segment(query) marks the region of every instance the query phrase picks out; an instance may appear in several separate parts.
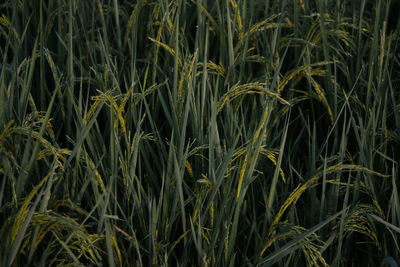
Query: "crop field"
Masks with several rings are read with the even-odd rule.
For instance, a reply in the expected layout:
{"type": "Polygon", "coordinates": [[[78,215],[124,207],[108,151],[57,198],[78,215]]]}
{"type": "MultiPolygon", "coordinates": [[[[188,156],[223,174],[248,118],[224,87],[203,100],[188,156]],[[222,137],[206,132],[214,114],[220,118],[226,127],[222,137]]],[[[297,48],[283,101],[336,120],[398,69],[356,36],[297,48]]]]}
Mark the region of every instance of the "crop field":
{"type": "Polygon", "coordinates": [[[400,24],[400,1],[385,0],[52,0],[1,0],[0,9],[0,266],[265,266],[363,266],[398,267],[400,263],[400,24]]]}

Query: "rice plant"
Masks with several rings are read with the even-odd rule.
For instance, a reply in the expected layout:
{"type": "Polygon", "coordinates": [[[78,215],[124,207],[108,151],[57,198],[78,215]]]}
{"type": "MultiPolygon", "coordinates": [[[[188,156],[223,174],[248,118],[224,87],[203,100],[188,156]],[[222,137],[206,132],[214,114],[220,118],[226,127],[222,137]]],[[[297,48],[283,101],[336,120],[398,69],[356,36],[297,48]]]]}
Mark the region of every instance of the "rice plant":
{"type": "Polygon", "coordinates": [[[0,5],[0,250],[0,266],[398,266],[400,262],[400,202],[399,198],[400,104],[400,82],[398,1],[291,0],[271,1],[227,0],[216,1],[198,0],[168,0],[20,1],[4,0],[0,5]]]}

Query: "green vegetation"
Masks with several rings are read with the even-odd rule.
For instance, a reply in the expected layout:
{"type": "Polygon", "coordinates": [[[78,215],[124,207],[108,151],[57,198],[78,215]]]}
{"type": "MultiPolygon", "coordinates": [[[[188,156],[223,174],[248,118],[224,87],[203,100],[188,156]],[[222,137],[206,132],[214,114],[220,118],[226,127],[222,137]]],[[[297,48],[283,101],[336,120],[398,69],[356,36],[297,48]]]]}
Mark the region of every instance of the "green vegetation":
{"type": "Polygon", "coordinates": [[[24,0],[7,0],[0,3],[0,266],[397,266],[400,262],[400,202],[399,198],[400,104],[399,28],[391,14],[390,1],[298,0],[262,1],[242,0],[198,1],[141,0],[137,1],[115,0],[24,0]]]}

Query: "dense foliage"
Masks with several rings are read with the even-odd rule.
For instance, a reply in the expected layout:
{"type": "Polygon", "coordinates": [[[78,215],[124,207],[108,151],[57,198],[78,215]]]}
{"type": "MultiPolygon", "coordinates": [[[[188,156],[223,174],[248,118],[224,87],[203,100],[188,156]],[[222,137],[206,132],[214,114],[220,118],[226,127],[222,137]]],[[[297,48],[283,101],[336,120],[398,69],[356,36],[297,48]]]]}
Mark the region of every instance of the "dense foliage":
{"type": "Polygon", "coordinates": [[[52,0],[3,0],[0,6],[0,266],[342,266],[397,266],[400,262],[400,204],[399,200],[400,102],[399,29],[396,10],[399,1],[289,0],[270,1],[234,0],[137,0],[52,0]]]}

